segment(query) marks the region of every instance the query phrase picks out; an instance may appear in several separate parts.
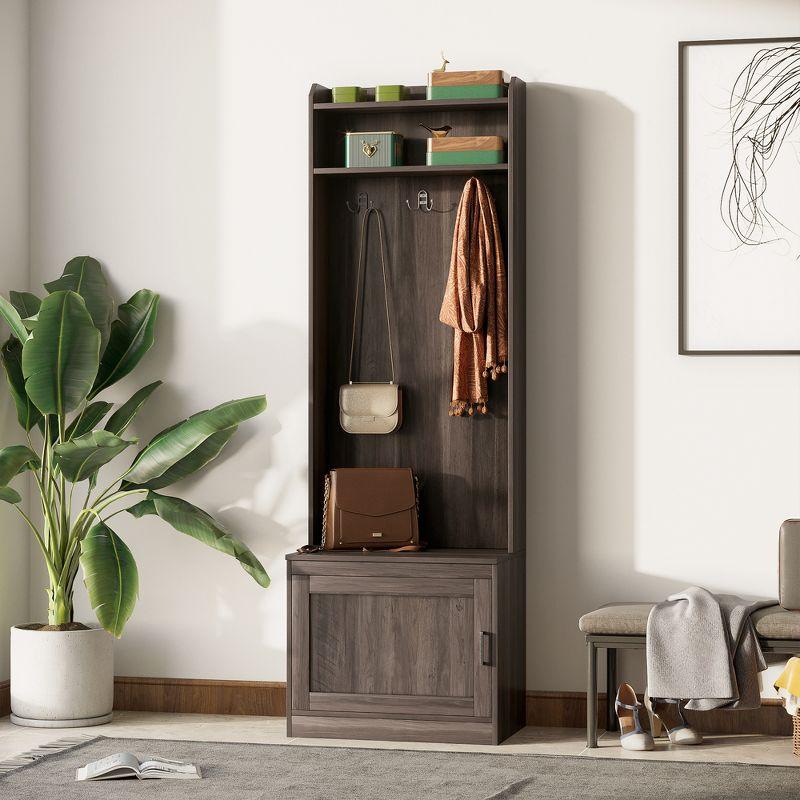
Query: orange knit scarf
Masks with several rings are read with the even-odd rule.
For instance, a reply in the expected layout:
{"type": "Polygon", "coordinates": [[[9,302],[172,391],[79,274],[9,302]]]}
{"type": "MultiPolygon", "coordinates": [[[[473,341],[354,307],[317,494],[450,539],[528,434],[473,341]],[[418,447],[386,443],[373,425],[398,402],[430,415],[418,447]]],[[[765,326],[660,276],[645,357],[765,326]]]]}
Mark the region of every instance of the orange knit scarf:
{"type": "Polygon", "coordinates": [[[507,288],[502,243],[494,200],[484,183],[473,176],[465,185],[457,212],[448,280],[440,313],[440,321],[454,328],[454,364],[452,398],[449,412],[451,416],[472,415],[476,408],[482,413],[487,412],[488,390],[487,376],[496,381],[499,374],[507,372],[507,288]]]}

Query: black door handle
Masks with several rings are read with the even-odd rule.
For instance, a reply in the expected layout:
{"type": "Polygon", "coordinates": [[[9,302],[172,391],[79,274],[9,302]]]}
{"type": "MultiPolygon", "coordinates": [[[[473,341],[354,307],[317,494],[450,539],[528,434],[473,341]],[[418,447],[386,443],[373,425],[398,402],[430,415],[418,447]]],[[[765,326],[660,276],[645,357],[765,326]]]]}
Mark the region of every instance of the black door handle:
{"type": "Polygon", "coordinates": [[[480,656],[481,664],[487,666],[491,666],[491,633],[486,631],[481,631],[480,636],[480,656]]]}

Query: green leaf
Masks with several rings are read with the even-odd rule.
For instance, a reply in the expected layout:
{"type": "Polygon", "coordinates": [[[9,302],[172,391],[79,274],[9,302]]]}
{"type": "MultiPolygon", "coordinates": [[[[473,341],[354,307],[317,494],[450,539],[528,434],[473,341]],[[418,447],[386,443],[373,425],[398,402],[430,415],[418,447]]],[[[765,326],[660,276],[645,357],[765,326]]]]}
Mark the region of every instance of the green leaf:
{"type": "Polygon", "coordinates": [[[139,454],[125,477],[128,483],[142,485],[165,474],[169,469],[188,456],[214,434],[235,426],[242,422],[263,412],[267,406],[264,395],[253,397],[230,401],[208,410],[200,412],[156,436],[139,454]]]}
{"type": "Polygon", "coordinates": [[[36,315],[25,317],[22,321],[24,325],[29,332],[34,332],[38,323],[38,312],[36,315]]]}
{"type": "Polygon", "coordinates": [[[76,408],[85,400],[97,374],[99,359],[100,333],[94,326],[82,298],[73,291],[57,291],[43,300],[36,332],[23,344],[22,365],[27,394],[42,413],[62,416],[76,408]]]}
{"type": "Polygon", "coordinates": [[[0,349],[0,357],[3,363],[10,391],[16,407],[18,420],[21,427],[28,432],[44,419],[42,415],[32,402],[26,393],[24,377],[22,371],[22,353],[23,347],[19,340],[11,336],[0,349]]]}
{"type": "Polygon", "coordinates": [[[50,294],[59,291],[74,291],[82,297],[95,327],[101,332],[101,354],[108,342],[114,307],[114,302],[100,264],[97,260],[88,256],[81,256],[72,259],[66,264],[61,277],[44,285],[50,294]]]}
{"type": "Polygon", "coordinates": [[[40,465],[40,458],[29,447],[22,445],[12,445],[0,449],[0,486],[6,486],[11,480],[15,476],[28,469],[38,469],[40,465]]]}
{"type": "Polygon", "coordinates": [[[0,294],[0,314],[10,326],[13,335],[22,343],[26,342],[29,336],[28,332],[16,308],[4,297],[0,294]]]}
{"type": "Polygon", "coordinates": [[[10,299],[11,303],[23,319],[37,315],[42,301],[35,295],[29,292],[19,292],[11,290],[10,293],[10,299]]]}
{"type": "Polygon", "coordinates": [[[80,560],[90,601],[98,620],[105,630],[119,638],[134,609],[138,596],[138,570],[132,553],[120,537],[104,523],[98,521],[89,531],[81,543],[81,553],[80,560]]]}
{"type": "Polygon", "coordinates": [[[55,445],[53,449],[54,462],[59,467],[66,478],[72,482],[78,482],[89,478],[102,466],[110,461],[126,449],[133,441],[124,440],[105,430],[92,431],[72,440],[55,445]]]}
{"type": "Polygon", "coordinates": [[[103,354],[96,381],[91,393],[92,397],[130,373],[153,344],[159,297],[160,296],[146,289],[139,291],[125,303],[119,307],[117,320],[112,323],[108,344],[103,354]]]}
{"type": "Polygon", "coordinates": [[[2,486],[0,489],[0,500],[12,504],[20,503],[22,498],[19,493],[12,488],[7,486],[2,486]]]}
{"type": "Polygon", "coordinates": [[[238,429],[238,426],[232,426],[209,436],[206,440],[185,457],[181,459],[159,476],[142,484],[135,484],[125,480],[122,486],[123,490],[134,488],[160,489],[180,480],[199,470],[217,457],[221,451],[238,429]]]}
{"type": "Polygon", "coordinates": [[[145,386],[140,389],[110,417],[105,426],[106,430],[117,435],[121,434],[133,420],[140,409],[149,397],[152,392],[163,383],[159,380],[145,386]]]}
{"type": "Polygon", "coordinates": [[[113,402],[97,401],[87,405],[82,413],[78,412],[73,420],[66,429],[65,433],[66,439],[77,438],[94,429],[113,406],[113,402]]]}
{"type": "Polygon", "coordinates": [[[203,510],[182,499],[150,492],[146,499],[127,509],[136,518],[153,514],[160,517],[178,531],[190,536],[203,543],[237,559],[245,571],[253,577],[259,585],[266,588],[270,585],[270,579],[260,562],[245,544],[229,534],[222,526],[203,510]]]}

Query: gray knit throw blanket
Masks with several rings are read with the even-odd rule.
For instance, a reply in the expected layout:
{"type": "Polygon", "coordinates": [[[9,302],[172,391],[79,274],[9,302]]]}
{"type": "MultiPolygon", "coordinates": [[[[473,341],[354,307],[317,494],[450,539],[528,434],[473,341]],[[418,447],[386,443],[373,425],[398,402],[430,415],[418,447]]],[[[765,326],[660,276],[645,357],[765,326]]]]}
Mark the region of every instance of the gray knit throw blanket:
{"type": "Polygon", "coordinates": [[[700,587],[691,587],[654,606],[649,615],[647,627],[647,675],[649,696],[656,698],[687,699],[686,708],[691,710],[734,709],[751,709],[761,707],[758,673],[767,668],[750,615],[761,607],[772,605],[777,601],[748,601],[734,595],[715,595],[700,587]]]}

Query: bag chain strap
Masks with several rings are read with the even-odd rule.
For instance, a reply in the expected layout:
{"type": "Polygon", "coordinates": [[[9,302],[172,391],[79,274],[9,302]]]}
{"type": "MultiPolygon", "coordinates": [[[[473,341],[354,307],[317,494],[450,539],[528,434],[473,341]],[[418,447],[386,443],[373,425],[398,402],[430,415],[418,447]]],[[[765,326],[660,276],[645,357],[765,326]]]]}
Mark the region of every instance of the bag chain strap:
{"type": "Polygon", "coordinates": [[[381,264],[383,277],[385,308],[389,345],[389,351],[391,371],[391,384],[395,384],[395,369],[392,342],[392,331],[388,299],[388,286],[384,253],[385,248],[382,215],[378,209],[372,207],[366,209],[363,216],[360,235],[358,268],[352,330],[348,375],[348,383],[353,384],[352,372],[360,291],[362,267],[364,268],[366,244],[366,234],[370,217],[373,212],[376,214],[378,222],[381,264]]]}
{"type": "Polygon", "coordinates": [[[331,479],[329,474],[326,474],[324,481],[324,493],[323,500],[322,521],[321,544],[321,549],[325,549],[327,529],[327,517],[329,501],[331,479]]]}

